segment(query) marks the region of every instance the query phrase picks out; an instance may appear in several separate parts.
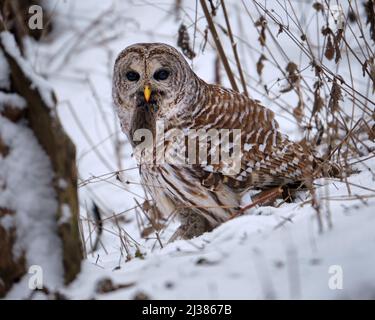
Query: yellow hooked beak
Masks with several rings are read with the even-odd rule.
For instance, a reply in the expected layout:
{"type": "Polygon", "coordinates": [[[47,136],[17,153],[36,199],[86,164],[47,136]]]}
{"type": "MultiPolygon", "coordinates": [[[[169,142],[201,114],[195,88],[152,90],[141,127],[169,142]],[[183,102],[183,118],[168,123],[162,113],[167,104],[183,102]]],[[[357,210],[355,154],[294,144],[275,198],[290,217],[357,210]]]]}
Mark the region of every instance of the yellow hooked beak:
{"type": "Polygon", "coordinates": [[[149,102],[151,94],[151,89],[149,85],[145,85],[144,90],[144,95],[146,102],[149,102]]]}

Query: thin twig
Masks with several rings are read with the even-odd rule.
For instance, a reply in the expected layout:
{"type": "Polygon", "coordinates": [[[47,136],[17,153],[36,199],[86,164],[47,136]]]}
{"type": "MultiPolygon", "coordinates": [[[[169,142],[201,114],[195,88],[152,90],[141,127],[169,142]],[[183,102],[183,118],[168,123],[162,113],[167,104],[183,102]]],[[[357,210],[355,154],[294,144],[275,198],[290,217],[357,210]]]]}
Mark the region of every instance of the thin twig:
{"type": "Polygon", "coordinates": [[[209,27],[209,29],[211,33],[214,40],[217,51],[222,62],[225,70],[227,74],[229,80],[231,84],[232,89],[236,91],[239,91],[232,71],[222,45],[214,23],[207,7],[205,0],[200,0],[201,5],[209,27]]]}
{"type": "Polygon", "coordinates": [[[236,63],[238,71],[241,81],[243,89],[243,93],[247,96],[248,96],[246,82],[242,69],[241,63],[238,55],[237,48],[237,44],[234,39],[232,31],[225,4],[225,0],[221,0],[221,4],[223,9],[225,19],[229,38],[230,38],[232,48],[236,63]]]}

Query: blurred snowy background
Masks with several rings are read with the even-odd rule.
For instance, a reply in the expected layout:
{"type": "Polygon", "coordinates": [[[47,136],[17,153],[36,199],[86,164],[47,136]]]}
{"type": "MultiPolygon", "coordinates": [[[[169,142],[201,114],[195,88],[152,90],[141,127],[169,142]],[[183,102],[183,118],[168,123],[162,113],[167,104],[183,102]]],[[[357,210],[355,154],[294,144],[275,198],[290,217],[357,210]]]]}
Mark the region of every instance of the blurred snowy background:
{"type": "MultiPolygon", "coordinates": [[[[57,112],[65,129],[76,145],[79,182],[80,224],[86,256],[81,274],[70,286],[58,289],[69,298],[131,299],[135,298],[174,299],[351,298],[375,298],[375,204],[374,161],[371,141],[363,140],[364,146],[358,143],[362,158],[348,160],[361,172],[353,175],[346,182],[318,180],[318,193],[322,206],[323,232],[319,234],[316,215],[308,195],[304,194],[294,203],[285,203],[277,207],[261,207],[244,216],[231,220],[210,233],[189,241],[166,242],[178,225],[178,221],[170,221],[165,229],[156,234],[149,227],[148,222],[139,206],[145,199],[135,162],[113,109],[111,90],[112,67],[117,54],[128,45],[139,42],[163,42],[177,47],[178,31],[182,22],[186,27],[196,56],[190,63],[195,72],[208,83],[218,82],[230,87],[224,70],[220,64],[198,0],[139,1],[88,1],[48,0],[44,5],[53,22],[52,32],[41,43],[28,40],[25,44],[26,52],[36,72],[47,78],[57,95],[57,112]],[[102,233],[99,238],[95,210],[101,211],[102,233]]],[[[321,30],[327,20],[336,33],[337,21],[326,18],[313,1],[277,1],[226,0],[226,4],[250,95],[275,111],[282,131],[299,140],[304,137],[314,105],[315,69],[310,65],[311,60],[298,45],[302,38],[292,39],[287,32],[308,38],[307,44],[318,58],[355,88],[355,93],[343,85],[342,113],[351,117],[350,128],[362,117],[369,121],[374,109],[374,96],[370,80],[362,76],[362,65],[356,60],[372,54],[358,38],[357,22],[349,22],[349,6],[347,1],[321,1],[321,6],[341,6],[347,23],[352,30],[345,33],[345,40],[356,48],[354,53],[345,50],[338,64],[325,58],[325,45],[321,42],[321,30]],[[300,97],[296,90],[287,90],[288,64],[293,60],[303,76],[302,87],[305,115],[298,123],[295,110],[300,97]],[[266,46],[262,46],[262,16],[267,17],[266,46]],[[264,12],[264,8],[290,29],[283,29],[264,12]]],[[[220,1],[213,0],[216,26],[235,74],[236,69],[220,1]]],[[[363,14],[363,1],[351,1],[354,11],[363,14]]],[[[7,297],[20,298],[29,295],[15,288],[7,297]]],[[[332,83],[324,82],[320,95],[329,95],[332,83]]],[[[213,7],[207,2],[212,14],[213,7]]]]}

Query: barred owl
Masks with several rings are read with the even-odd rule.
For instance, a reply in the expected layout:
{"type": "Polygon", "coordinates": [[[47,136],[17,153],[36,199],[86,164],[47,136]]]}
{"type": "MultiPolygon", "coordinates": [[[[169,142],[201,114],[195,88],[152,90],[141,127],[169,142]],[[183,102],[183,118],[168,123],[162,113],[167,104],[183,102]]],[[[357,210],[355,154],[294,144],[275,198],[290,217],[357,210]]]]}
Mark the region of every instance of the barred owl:
{"type": "MultiPolygon", "coordinates": [[[[179,129],[186,137],[188,132],[194,130],[227,129],[231,130],[240,129],[239,141],[240,151],[239,168],[233,172],[224,169],[229,165],[221,158],[214,163],[210,163],[210,151],[221,147],[222,139],[208,138],[207,149],[208,157],[203,161],[174,163],[170,161],[159,163],[155,160],[155,152],[158,142],[152,141],[152,161],[147,163],[140,160],[140,173],[144,185],[160,212],[167,214],[174,212],[181,218],[181,225],[177,233],[179,237],[190,238],[212,229],[227,220],[239,211],[241,198],[248,190],[263,190],[274,186],[295,185],[312,179],[318,160],[310,151],[300,145],[289,140],[287,136],[279,132],[274,113],[259,103],[238,92],[216,85],[208,84],[198,77],[181,54],[171,46],[159,43],[142,43],[129,46],[120,53],[114,65],[113,88],[113,97],[122,129],[135,149],[140,142],[135,136],[138,129],[148,129],[155,136],[158,122],[163,121],[163,132],[166,136],[175,129],[179,129]]],[[[174,157],[172,151],[184,147],[188,139],[180,139],[179,142],[166,140],[161,142],[162,151],[174,157]]],[[[229,138],[229,152],[233,152],[234,139],[232,134],[229,138]]],[[[198,143],[196,149],[199,153],[201,147],[198,143]]]]}

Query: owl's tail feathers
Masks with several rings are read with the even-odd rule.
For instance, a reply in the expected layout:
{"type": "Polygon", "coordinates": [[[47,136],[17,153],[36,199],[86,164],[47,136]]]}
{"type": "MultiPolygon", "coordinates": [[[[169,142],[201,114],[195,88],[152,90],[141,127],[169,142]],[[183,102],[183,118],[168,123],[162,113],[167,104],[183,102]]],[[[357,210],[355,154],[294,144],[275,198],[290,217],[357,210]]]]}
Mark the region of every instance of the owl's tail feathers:
{"type": "Polygon", "coordinates": [[[313,169],[314,167],[314,176],[317,178],[325,177],[338,178],[342,178],[343,176],[343,168],[338,164],[332,161],[323,159],[318,157],[315,157],[314,162],[313,169]]]}

